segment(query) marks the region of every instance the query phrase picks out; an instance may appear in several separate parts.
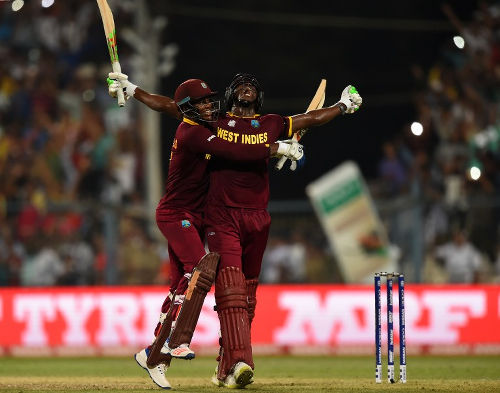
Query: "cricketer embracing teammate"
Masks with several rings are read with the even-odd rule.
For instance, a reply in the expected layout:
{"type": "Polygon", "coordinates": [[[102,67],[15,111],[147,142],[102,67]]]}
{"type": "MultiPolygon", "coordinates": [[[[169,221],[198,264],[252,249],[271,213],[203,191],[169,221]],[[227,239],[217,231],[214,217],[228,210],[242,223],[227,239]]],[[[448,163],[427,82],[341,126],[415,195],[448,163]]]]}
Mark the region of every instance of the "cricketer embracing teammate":
{"type": "MultiPolygon", "coordinates": [[[[326,108],[312,110],[306,113],[285,117],[273,114],[259,116],[263,101],[263,90],[255,77],[248,74],[237,74],[225,92],[225,108],[227,112],[214,116],[213,103],[188,96],[171,98],[148,93],[129,82],[125,74],[111,73],[110,95],[114,95],[123,88],[127,97],[133,97],[154,109],[164,112],[177,119],[181,111],[191,126],[197,125],[212,132],[209,140],[216,138],[227,144],[228,150],[249,149],[271,145],[266,157],[255,155],[253,160],[237,160],[233,157],[219,153],[211,157],[208,171],[210,178],[204,212],[201,219],[210,251],[219,258],[215,279],[216,309],[220,320],[221,334],[218,364],[212,382],[221,387],[241,388],[253,382],[254,368],[251,343],[251,326],[257,302],[256,294],[263,255],[266,245],[271,221],[267,209],[269,197],[269,156],[285,157],[295,161],[302,157],[302,147],[292,140],[279,141],[278,138],[291,138],[294,132],[326,123],[341,114],[351,114],[359,109],[363,99],[351,84],[344,89],[338,102],[326,108]],[[197,120],[188,119],[195,112],[197,120]]],[[[180,323],[178,318],[171,334],[167,309],[180,293],[179,304],[191,294],[190,290],[197,285],[190,282],[186,293],[182,295],[182,288],[176,287],[177,292],[171,292],[164,305],[160,322],[168,321],[160,329],[168,330],[164,337],[168,344],[162,353],[181,358],[191,358],[195,355],[188,347],[189,341],[175,348],[169,343],[180,323]]],[[[161,386],[154,378],[168,382],[154,371],[146,349],[140,352],[138,362],[147,370],[154,381],[161,386]]],[[[195,278],[196,269],[190,270],[195,264],[189,265],[183,264],[182,271],[187,280],[195,278]]],[[[183,226],[183,221],[179,215],[172,220],[172,225],[183,226]]],[[[188,225],[195,223],[199,234],[200,224],[191,217],[188,225]]],[[[175,164],[171,163],[169,178],[175,171],[175,164]]],[[[174,143],[178,143],[177,133],[181,133],[181,125],[177,131],[174,143]]],[[[167,357],[164,363],[156,364],[157,369],[162,364],[170,364],[167,357]]],[[[206,258],[199,247],[202,262],[206,258]]],[[[191,165],[188,159],[183,165],[187,167],[191,165]]],[[[198,315],[189,319],[196,323],[198,315]]]]}

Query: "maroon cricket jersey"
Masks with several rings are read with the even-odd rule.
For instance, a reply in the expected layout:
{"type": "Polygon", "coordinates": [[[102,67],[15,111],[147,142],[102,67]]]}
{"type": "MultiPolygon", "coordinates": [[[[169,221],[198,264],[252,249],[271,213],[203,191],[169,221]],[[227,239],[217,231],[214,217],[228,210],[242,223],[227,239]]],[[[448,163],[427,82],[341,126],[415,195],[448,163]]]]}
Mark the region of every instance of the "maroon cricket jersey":
{"type": "MultiPolygon", "coordinates": [[[[233,162],[221,157],[213,157],[210,164],[210,187],[207,203],[220,206],[261,209],[266,209],[269,198],[269,187],[268,158],[250,162],[233,162]]],[[[237,117],[230,113],[221,116],[217,122],[216,136],[237,145],[249,147],[257,145],[269,144],[281,139],[287,139],[292,137],[292,117],[284,117],[274,114],[250,117],[237,117]]]]}
{"type": "Polygon", "coordinates": [[[177,129],[171,151],[169,171],[166,186],[166,192],[158,204],[157,212],[160,216],[164,214],[168,215],[176,211],[183,211],[198,215],[202,213],[208,189],[209,181],[207,170],[208,160],[214,155],[230,160],[252,162],[256,160],[262,161],[269,156],[269,144],[265,143],[248,146],[244,144],[239,145],[231,142],[226,138],[219,137],[203,126],[185,117],[177,129]]]}

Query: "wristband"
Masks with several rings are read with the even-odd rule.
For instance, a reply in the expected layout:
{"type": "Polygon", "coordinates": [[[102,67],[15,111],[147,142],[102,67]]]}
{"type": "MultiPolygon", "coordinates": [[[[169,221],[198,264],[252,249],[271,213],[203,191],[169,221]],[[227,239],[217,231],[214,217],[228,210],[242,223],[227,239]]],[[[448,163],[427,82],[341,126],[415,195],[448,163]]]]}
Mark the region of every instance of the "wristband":
{"type": "Polygon", "coordinates": [[[344,103],[340,102],[339,101],[336,105],[338,106],[343,116],[344,114],[345,116],[346,110],[347,112],[347,107],[344,103]]]}
{"type": "Polygon", "coordinates": [[[133,84],[129,82],[127,85],[126,90],[126,92],[129,97],[133,97],[136,89],[138,86],[133,84]]]}

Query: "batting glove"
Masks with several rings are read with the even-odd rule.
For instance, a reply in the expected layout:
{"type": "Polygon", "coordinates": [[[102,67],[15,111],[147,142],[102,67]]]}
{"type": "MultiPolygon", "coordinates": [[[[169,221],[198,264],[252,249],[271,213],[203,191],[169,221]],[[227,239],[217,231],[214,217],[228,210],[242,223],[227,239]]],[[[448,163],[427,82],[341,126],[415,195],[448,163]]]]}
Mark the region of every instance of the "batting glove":
{"type": "Polygon", "coordinates": [[[110,72],[107,79],[108,87],[108,93],[114,98],[116,98],[117,91],[120,86],[126,94],[127,100],[134,95],[137,86],[130,82],[127,75],[122,73],[110,72]]]}
{"type": "Polygon", "coordinates": [[[116,98],[117,98],[117,93],[121,88],[124,92],[124,95],[126,100],[130,99],[130,95],[126,94],[126,89],[123,89],[119,81],[108,78],[107,77],[108,89],[108,93],[111,97],[116,98]]]}
{"type": "Polygon", "coordinates": [[[305,154],[304,154],[301,159],[294,161],[292,161],[290,165],[290,169],[291,171],[295,171],[296,169],[300,169],[305,166],[306,157],[305,154]]]}
{"type": "Polygon", "coordinates": [[[280,157],[285,157],[291,160],[291,167],[290,165],[291,170],[295,170],[297,167],[297,161],[301,160],[304,156],[303,146],[293,139],[288,139],[290,140],[277,141],[278,145],[277,156],[280,157]]]}
{"type": "Polygon", "coordinates": [[[349,114],[353,113],[358,110],[362,103],[362,99],[357,90],[353,85],[349,85],[342,91],[341,97],[339,101],[336,105],[341,104],[345,105],[345,111],[341,105],[340,107],[343,113],[347,113],[349,114]]]}

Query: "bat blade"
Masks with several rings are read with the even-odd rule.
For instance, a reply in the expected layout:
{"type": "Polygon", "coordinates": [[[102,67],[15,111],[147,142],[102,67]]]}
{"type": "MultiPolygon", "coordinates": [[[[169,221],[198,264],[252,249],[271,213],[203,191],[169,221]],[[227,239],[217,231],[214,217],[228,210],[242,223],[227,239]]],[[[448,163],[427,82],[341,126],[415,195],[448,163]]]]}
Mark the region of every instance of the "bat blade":
{"type": "Polygon", "coordinates": [[[307,109],[307,111],[322,108],[323,105],[325,100],[326,83],[326,79],[322,79],[316,91],[316,92],[307,109]]]}
{"type": "MultiPolygon", "coordinates": [[[[116,72],[121,72],[121,67],[119,61],[117,47],[116,35],[115,26],[113,15],[111,10],[106,0],[96,0],[98,5],[102,20],[107,44],[113,71],[116,72]]],[[[123,91],[119,88],[117,92],[118,105],[122,108],[125,104],[125,99],[123,91]]]]}
{"type": "MultiPolygon", "coordinates": [[[[324,104],[326,91],[326,79],[322,79],[306,111],[307,112],[313,110],[322,108],[324,104]]],[[[294,133],[292,139],[298,142],[304,135],[307,131],[307,129],[300,129],[294,133]]],[[[287,158],[283,156],[278,161],[275,166],[276,169],[281,170],[285,162],[286,162],[287,158]]]]}

